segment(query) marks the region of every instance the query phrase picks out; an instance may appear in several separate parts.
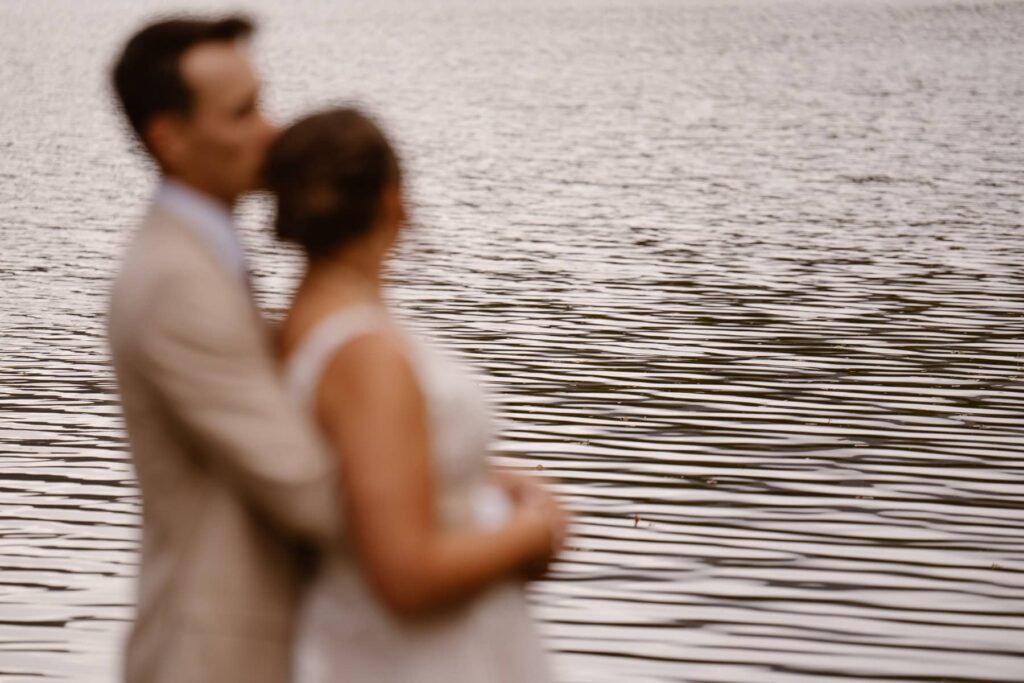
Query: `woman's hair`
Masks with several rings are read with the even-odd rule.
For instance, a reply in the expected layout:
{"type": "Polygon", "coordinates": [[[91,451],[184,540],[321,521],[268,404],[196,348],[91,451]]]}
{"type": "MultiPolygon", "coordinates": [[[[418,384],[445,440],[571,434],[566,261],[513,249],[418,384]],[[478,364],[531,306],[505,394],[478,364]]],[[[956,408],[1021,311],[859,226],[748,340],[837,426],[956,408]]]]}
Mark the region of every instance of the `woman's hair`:
{"type": "Polygon", "coordinates": [[[376,220],[383,189],[400,180],[399,161],[387,138],[371,119],[353,108],[338,108],[304,117],[283,132],[269,149],[264,171],[267,186],[277,197],[275,228],[277,238],[298,244],[312,260],[328,257],[342,247],[370,231],[376,220]]]}

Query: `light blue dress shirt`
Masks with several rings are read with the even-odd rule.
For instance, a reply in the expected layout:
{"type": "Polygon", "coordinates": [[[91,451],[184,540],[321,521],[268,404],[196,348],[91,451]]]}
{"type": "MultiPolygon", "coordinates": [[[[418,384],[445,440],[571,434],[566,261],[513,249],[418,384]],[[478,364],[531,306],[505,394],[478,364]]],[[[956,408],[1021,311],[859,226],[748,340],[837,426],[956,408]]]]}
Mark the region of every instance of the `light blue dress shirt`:
{"type": "Polygon", "coordinates": [[[164,178],[157,189],[154,198],[154,203],[173,213],[191,228],[207,243],[226,269],[248,283],[248,272],[245,258],[231,213],[224,205],[198,191],[170,178],[164,178]]]}

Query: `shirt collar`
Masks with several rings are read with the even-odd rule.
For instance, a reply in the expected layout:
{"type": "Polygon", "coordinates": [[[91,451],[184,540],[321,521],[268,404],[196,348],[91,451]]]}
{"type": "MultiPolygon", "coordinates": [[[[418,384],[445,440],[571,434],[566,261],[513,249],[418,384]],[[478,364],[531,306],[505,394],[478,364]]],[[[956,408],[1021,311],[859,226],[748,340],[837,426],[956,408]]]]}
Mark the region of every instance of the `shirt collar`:
{"type": "Polygon", "coordinates": [[[155,193],[154,202],[173,213],[191,227],[211,248],[224,267],[244,280],[247,278],[247,267],[231,213],[225,206],[210,197],[171,178],[163,178],[155,193]]]}

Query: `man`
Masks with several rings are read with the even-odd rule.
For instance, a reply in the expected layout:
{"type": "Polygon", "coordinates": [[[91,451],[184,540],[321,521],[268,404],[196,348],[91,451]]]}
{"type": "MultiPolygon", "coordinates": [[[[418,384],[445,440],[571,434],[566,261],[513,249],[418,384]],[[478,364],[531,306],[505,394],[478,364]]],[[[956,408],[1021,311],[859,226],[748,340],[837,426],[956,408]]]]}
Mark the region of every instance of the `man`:
{"type": "Polygon", "coordinates": [[[137,616],[126,652],[127,683],[279,683],[289,680],[291,638],[303,573],[298,541],[329,539],[337,525],[332,466],[315,429],[289,401],[278,381],[266,332],[249,294],[244,257],[232,225],[231,210],[238,197],[256,186],[265,150],[275,132],[258,110],[258,81],[241,44],[254,29],[246,19],[232,18],[220,21],[168,20],[146,27],[129,41],[113,70],[114,86],[127,121],[163,176],[153,203],[129,247],[112,295],[108,333],[135,465],[143,496],[142,550],[137,616]]]}

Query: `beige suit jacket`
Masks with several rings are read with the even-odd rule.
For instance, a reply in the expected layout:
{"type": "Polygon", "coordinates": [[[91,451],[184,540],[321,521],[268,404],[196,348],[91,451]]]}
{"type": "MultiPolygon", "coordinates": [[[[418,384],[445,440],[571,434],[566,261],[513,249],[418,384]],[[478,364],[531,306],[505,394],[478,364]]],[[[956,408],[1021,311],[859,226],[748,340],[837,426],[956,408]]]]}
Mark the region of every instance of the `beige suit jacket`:
{"type": "Polygon", "coordinates": [[[318,431],[286,395],[277,375],[266,330],[243,282],[220,265],[200,234],[158,205],[152,208],[129,248],[112,294],[108,332],[136,474],[143,494],[142,555],[139,573],[136,621],[126,650],[126,683],[282,683],[290,679],[292,637],[298,601],[305,577],[301,542],[330,540],[338,526],[332,465],[318,431]]]}

